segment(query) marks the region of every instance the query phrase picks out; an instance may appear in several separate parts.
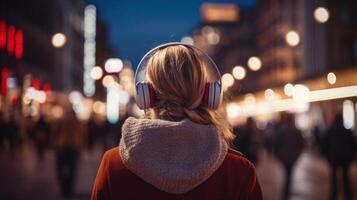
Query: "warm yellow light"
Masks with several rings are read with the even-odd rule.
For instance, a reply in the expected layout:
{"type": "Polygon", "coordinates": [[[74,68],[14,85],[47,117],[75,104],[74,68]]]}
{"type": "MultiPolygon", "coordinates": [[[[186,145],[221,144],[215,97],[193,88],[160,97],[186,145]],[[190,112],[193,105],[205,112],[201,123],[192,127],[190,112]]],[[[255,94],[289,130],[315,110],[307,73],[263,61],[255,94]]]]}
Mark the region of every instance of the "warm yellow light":
{"type": "Polygon", "coordinates": [[[314,16],[315,20],[319,23],[326,23],[328,21],[329,17],[329,11],[324,7],[319,7],[314,10],[314,16]]]}
{"type": "Polygon", "coordinates": [[[288,45],[292,46],[296,46],[298,45],[300,41],[300,37],[298,33],[296,31],[292,30],[290,31],[286,34],[285,39],[288,44],[288,45]]]}
{"type": "Polygon", "coordinates": [[[206,36],[207,42],[211,45],[215,45],[219,43],[220,41],[220,35],[218,33],[212,32],[210,34],[209,32],[206,36]]]}
{"type": "Polygon", "coordinates": [[[237,66],[233,68],[232,73],[234,78],[238,80],[241,80],[245,78],[246,74],[246,70],[241,66],[237,66]]]}
{"type": "Polygon", "coordinates": [[[223,75],[222,78],[222,83],[223,87],[229,87],[233,85],[234,83],[234,79],[232,75],[228,73],[227,73],[223,75]]]}
{"type": "Polygon", "coordinates": [[[305,103],[309,101],[309,93],[310,91],[308,87],[304,85],[300,84],[296,84],[294,87],[293,92],[293,96],[292,96],[294,101],[298,103],[305,103]]]}
{"type": "Polygon", "coordinates": [[[97,80],[99,80],[103,75],[103,71],[101,67],[97,66],[95,67],[93,67],[90,74],[92,79],[97,80]]]}
{"type": "Polygon", "coordinates": [[[352,97],[357,96],[357,85],[352,85],[354,86],[349,86],[336,88],[324,89],[320,90],[310,91],[309,96],[309,102],[323,101],[328,100],[343,98],[352,97]]]}
{"type": "Polygon", "coordinates": [[[285,95],[290,97],[291,96],[293,95],[293,91],[294,87],[292,84],[289,83],[284,86],[284,91],[285,95]]]}
{"type": "Polygon", "coordinates": [[[245,95],[244,102],[246,104],[252,104],[256,103],[256,99],[254,95],[250,93],[249,93],[245,95]]]}
{"type": "Polygon", "coordinates": [[[231,103],[227,104],[226,108],[227,116],[230,118],[235,118],[239,116],[240,114],[241,116],[242,109],[238,104],[234,103],[231,103]]]}
{"type": "Polygon", "coordinates": [[[104,115],[105,115],[106,110],[106,106],[104,102],[99,101],[95,101],[93,105],[93,112],[97,114],[104,115]]]}
{"type": "Polygon", "coordinates": [[[64,111],[62,107],[58,105],[57,105],[53,107],[51,111],[53,116],[53,117],[58,119],[62,117],[64,113],[64,111]]]}
{"type": "Polygon", "coordinates": [[[110,83],[114,82],[114,78],[110,75],[107,75],[103,78],[102,83],[104,87],[108,87],[110,84],[110,83]]]}
{"type": "Polygon", "coordinates": [[[57,33],[53,35],[51,40],[54,47],[59,48],[63,47],[65,44],[67,40],[66,36],[62,33],[57,33]]]}
{"type": "Polygon", "coordinates": [[[260,59],[258,57],[252,56],[254,57],[250,57],[248,60],[248,67],[253,71],[257,71],[261,68],[262,64],[260,59]]]}
{"type": "Polygon", "coordinates": [[[329,72],[331,73],[328,73],[327,78],[328,83],[332,85],[336,83],[337,77],[336,76],[333,72],[329,72]]]}
{"type": "Polygon", "coordinates": [[[272,89],[268,88],[270,89],[266,89],[264,93],[265,98],[270,101],[274,100],[275,98],[275,93],[272,89]]]}

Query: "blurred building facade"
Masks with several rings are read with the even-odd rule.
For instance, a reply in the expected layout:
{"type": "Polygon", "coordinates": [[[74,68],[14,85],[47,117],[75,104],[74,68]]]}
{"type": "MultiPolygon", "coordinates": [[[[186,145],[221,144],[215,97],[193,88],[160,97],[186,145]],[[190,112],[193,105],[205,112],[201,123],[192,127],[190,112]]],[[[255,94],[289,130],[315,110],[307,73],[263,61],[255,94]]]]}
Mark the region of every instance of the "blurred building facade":
{"type": "MultiPolygon", "coordinates": [[[[349,0],[332,0],[308,1],[302,0],[294,1],[282,0],[257,1],[255,8],[236,8],[239,15],[235,21],[226,21],[224,17],[212,22],[203,17],[202,23],[192,32],[193,40],[196,45],[202,48],[213,57],[225,77],[222,78],[223,85],[228,84],[228,92],[232,97],[228,103],[234,103],[232,116],[260,116],[265,115],[264,119],[271,119],[274,112],[287,111],[295,111],[299,113],[305,113],[305,119],[299,121],[306,121],[306,116],[329,115],[343,110],[342,102],[356,102],[356,93],[345,94],[348,89],[353,90],[357,83],[357,42],[356,18],[357,2],[349,0]],[[294,98],[292,92],[297,84],[301,85],[306,94],[296,94],[294,98]],[[296,98],[308,103],[302,110],[295,109],[296,98]],[[240,76],[235,76],[234,69],[240,65],[240,76]],[[218,41],[210,39],[211,32],[217,35],[218,41]],[[252,67],[251,58],[255,59],[252,67]],[[316,112],[308,115],[305,112],[316,112]],[[320,114],[316,113],[317,109],[320,114]]],[[[208,16],[207,9],[201,9],[201,16],[208,16]]],[[[356,116],[356,110],[350,106],[353,111],[356,116]]],[[[315,118],[312,123],[307,123],[314,126],[315,118]]],[[[350,115],[351,120],[357,119],[350,115]]],[[[221,16],[226,16],[223,11],[221,16]]],[[[216,16],[220,12],[215,12],[216,16]]]]}
{"type": "Polygon", "coordinates": [[[54,90],[69,90],[77,88],[80,89],[82,84],[83,62],[83,33],[82,29],[84,1],[80,0],[70,1],[49,1],[41,0],[39,1],[1,1],[1,12],[0,16],[1,20],[5,25],[5,38],[6,46],[9,47],[11,41],[10,39],[9,28],[14,26],[16,30],[21,30],[23,34],[23,50],[21,58],[14,55],[9,51],[5,49],[1,49],[1,67],[7,67],[13,76],[17,78],[19,85],[26,74],[31,74],[33,78],[37,78],[42,84],[47,83],[51,84],[54,90]],[[57,33],[61,33],[65,35],[66,41],[62,48],[55,48],[51,43],[52,36],[57,33]]]}

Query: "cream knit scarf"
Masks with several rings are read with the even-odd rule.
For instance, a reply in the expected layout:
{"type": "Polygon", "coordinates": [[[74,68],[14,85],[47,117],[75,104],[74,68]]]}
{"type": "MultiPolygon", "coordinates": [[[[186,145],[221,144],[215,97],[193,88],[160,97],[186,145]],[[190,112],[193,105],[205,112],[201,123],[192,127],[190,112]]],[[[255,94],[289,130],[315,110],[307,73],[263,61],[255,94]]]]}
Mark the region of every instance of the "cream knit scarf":
{"type": "Polygon", "coordinates": [[[122,128],[122,138],[119,145],[119,152],[124,164],[129,170],[148,183],[165,192],[179,194],[186,193],[202,183],[210,177],[219,167],[222,163],[227,153],[228,145],[214,125],[203,125],[195,123],[187,119],[177,122],[168,121],[156,119],[136,119],[131,117],[127,119],[122,128]]]}

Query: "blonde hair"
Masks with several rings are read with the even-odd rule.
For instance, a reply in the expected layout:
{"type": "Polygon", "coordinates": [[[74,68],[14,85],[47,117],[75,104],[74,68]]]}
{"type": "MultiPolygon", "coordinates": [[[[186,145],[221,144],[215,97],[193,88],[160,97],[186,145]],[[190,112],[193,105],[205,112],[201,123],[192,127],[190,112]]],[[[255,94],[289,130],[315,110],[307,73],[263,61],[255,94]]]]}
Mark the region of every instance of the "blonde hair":
{"type": "Polygon", "coordinates": [[[156,106],[150,110],[151,117],[173,121],[178,121],[188,117],[192,121],[201,124],[212,124],[216,126],[220,132],[228,142],[232,140],[234,136],[231,131],[229,126],[225,119],[216,112],[211,110],[209,110],[202,105],[202,100],[207,79],[207,74],[206,69],[198,54],[192,48],[181,45],[173,45],[158,49],[148,61],[147,73],[146,75],[149,82],[153,87],[156,93],[156,106]]]}

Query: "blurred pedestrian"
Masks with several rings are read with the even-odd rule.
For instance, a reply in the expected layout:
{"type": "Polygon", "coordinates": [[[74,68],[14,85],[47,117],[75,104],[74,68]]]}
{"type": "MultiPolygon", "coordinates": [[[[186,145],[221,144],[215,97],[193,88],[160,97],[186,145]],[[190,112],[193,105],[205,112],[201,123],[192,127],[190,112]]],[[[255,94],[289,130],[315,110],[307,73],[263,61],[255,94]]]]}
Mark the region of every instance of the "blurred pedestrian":
{"type": "Polygon", "coordinates": [[[302,151],[304,142],[301,131],[296,128],[294,121],[294,115],[287,113],[282,113],[280,123],[278,128],[276,137],[275,150],[277,158],[281,161],[285,170],[285,181],[283,193],[283,199],[288,199],[290,192],[291,187],[292,177],[293,168],[300,155],[302,151]]]}
{"type": "Polygon", "coordinates": [[[39,161],[42,161],[44,158],[45,151],[46,147],[48,144],[50,136],[50,128],[46,121],[45,120],[44,116],[41,115],[35,126],[35,141],[37,157],[39,161]]]}
{"type": "Polygon", "coordinates": [[[73,194],[73,190],[77,169],[77,165],[79,158],[80,151],[84,145],[84,139],[83,128],[73,112],[74,111],[70,111],[65,118],[59,123],[59,129],[56,133],[54,140],[55,147],[56,151],[56,164],[57,178],[60,186],[61,192],[63,196],[69,196],[73,194]]]}
{"type": "MultiPolygon", "coordinates": [[[[203,63],[202,53],[190,46],[174,44],[151,51],[152,56],[148,61],[146,73],[153,93],[145,93],[151,96],[150,102],[155,99],[155,105],[151,104],[150,115],[143,119],[128,118],[125,122],[122,129],[122,136],[119,147],[108,150],[104,155],[97,174],[92,193],[92,199],[190,199],[253,199],[258,200],[262,199],[261,191],[254,166],[239,153],[228,149],[227,140],[231,140],[233,135],[229,129],[226,122],[207,106],[206,100],[202,102],[207,91],[205,86],[209,80],[206,69],[210,63],[203,63]]],[[[220,86],[210,91],[215,90],[217,103],[221,97],[220,86]]],[[[140,104],[142,100],[138,99],[137,103],[147,109],[150,104],[140,104]]],[[[218,70],[211,65],[210,72],[218,70]]],[[[214,103],[213,98],[210,105],[214,103]]]]}
{"type": "Polygon", "coordinates": [[[276,125],[272,122],[268,122],[266,127],[264,131],[264,135],[265,147],[269,155],[273,155],[274,153],[274,147],[276,136],[275,138],[276,132],[276,125]]]}
{"type": "Polygon", "coordinates": [[[6,131],[6,124],[3,113],[1,111],[0,114],[0,151],[1,153],[4,148],[5,133],[6,131]]]}
{"type": "Polygon", "coordinates": [[[245,126],[246,127],[240,128],[242,129],[236,128],[234,131],[236,135],[236,137],[233,141],[234,147],[238,150],[243,153],[243,157],[244,156],[250,161],[255,164],[256,164],[258,155],[259,147],[259,141],[258,143],[259,137],[259,133],[257,128],[256,123],[253,118],[249,117],[245,126]]]}
{"type": "Polygon", "coordinates": [[[87,124],[88,128],[87,129],[87,147],[90,153],[91,152],[92,152],[94,147],[96,136],[98,136],[99,130],[99,126],[95,119],[95,116],[93,116],[88,120],[87,124]]]}
{"type": "Polygon", "coordinates": [[[338,190],[337,185],[338,185],[337,176],[337,169],[342,168],[343,179],[344,191],[344,199],[351,199],[352,193],[348,173],[356,151],[356,141],[351,130],[346,129],[343,125],[343,118],[341,113],[338,113],[335,117],[335,119],[333,123],[326,133],[323,144],[323,152],[325,156],[326,156],[332,170],[331,191],[331,199],[337,199],[338,190]]]}
{"type": "Polygon", "coordinates": [[[11,158],[14,158],[17,144],[20,142],[18,142],[19,138],[19,125],[17,121],[16,122],[15,114],[10,112],[9,115],[8,120],[5,125],[4,133],[5,139],[8,142],[10,153],[11,158]]]}

